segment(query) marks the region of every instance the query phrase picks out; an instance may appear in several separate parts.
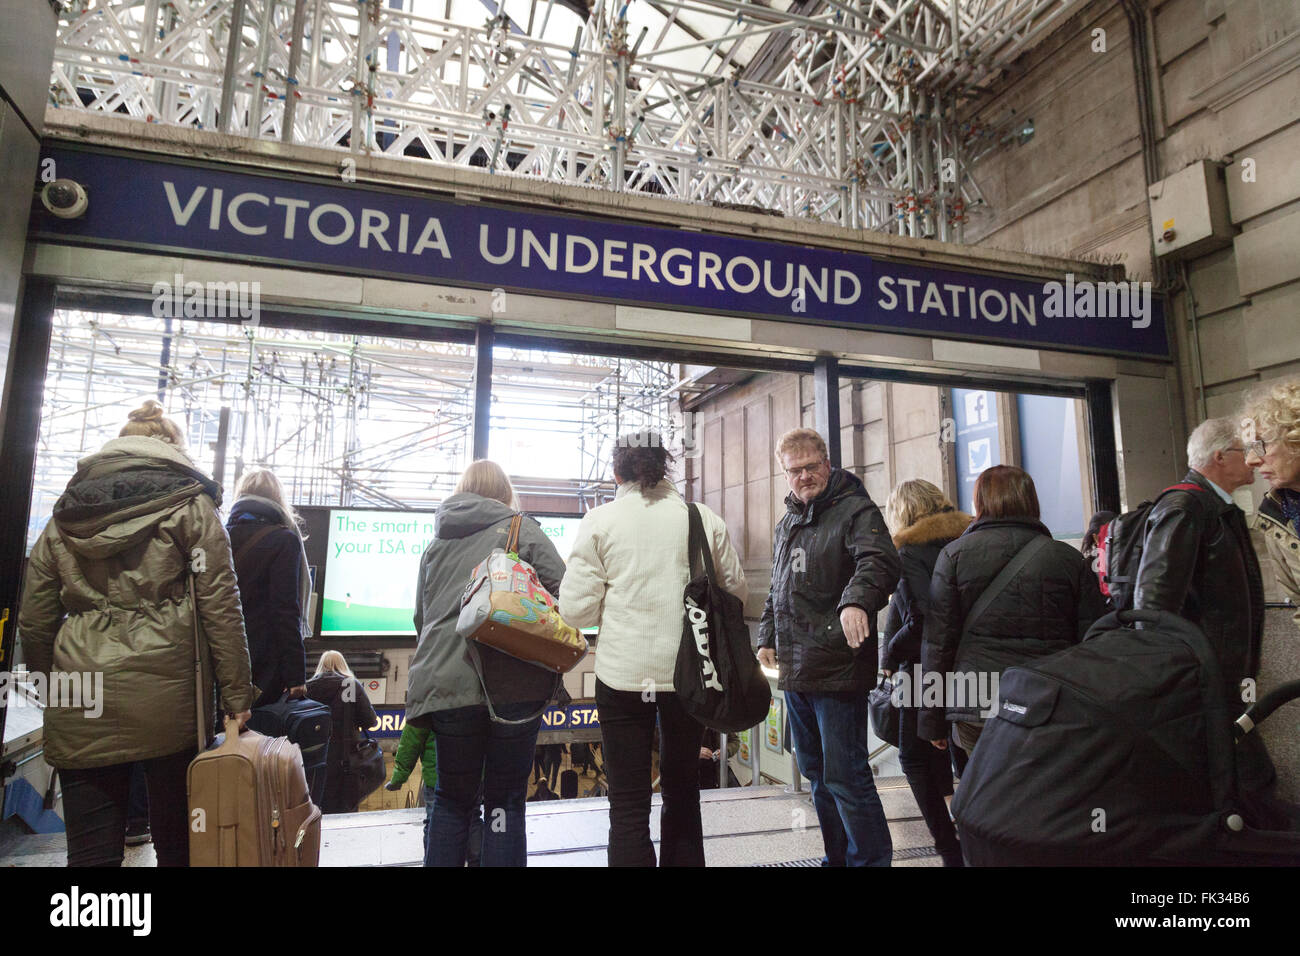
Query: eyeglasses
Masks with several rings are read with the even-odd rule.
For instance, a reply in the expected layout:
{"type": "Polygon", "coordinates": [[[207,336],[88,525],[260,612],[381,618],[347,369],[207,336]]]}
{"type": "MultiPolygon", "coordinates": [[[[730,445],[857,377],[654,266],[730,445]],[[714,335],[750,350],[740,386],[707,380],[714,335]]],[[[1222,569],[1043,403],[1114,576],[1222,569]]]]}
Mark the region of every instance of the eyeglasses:
{"type": "Polygon", "coordinates": [[[1265,456],[1267,448],[1267,440],[1259,439],[1254,441],[1247,443],[1245,447],[1245,453],[1249,456],[1261,458],[1265,456]]]}
{"type": "Polygon", "coordinates": [[[806,465],[791,469],[785,469],[785,473],[791,481],[797,480],[800,476],[806,474],[810,476],[817,472],[825,462],[824,459],[813,464],[806,465]]]}

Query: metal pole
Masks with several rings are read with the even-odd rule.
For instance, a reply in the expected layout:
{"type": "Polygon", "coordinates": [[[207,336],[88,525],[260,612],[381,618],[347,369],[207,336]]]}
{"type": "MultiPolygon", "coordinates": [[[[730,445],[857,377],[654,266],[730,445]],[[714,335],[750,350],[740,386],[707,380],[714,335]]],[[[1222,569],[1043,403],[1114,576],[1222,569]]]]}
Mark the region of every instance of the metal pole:
{"type": "Polygon", "coordinates": [[[253,138],[260,138],[266,96],[265,75],[271,46],[268,41],[276,0],[263,0],[263,9],[258,33],[259,45],[252,85],[250,112],[249,135],[253,138]]]}
{"type": "Polygon", "coordinates": [[[472,457],[475,461],[489,456],[492,379],[492,357],[494,337],[494,330],[490,323],[480,323],[476,328],[475,368],[473,380],[474,394],[473,421],[473,446],[472,457]]]}
{"type": "Polygon", "coordinates": [[[831,356],[820,356],[815,360],[814,375],[814,386],[817,430],[825,439],[831,466],[839,468],[841,461],[841,443],[838,360],[831,356]]]}
{"type": "Polygon", "coordinates": [[[282,120],[281,141],[285,143],[293,142],[294,121],[298,96],[297,88],[299,84],[298,75],[301,59],[307,0],[295,0],[294,11],[291,30],[291,44],[284,96],[285,103],[282,120]]]}
{"type": "Polygon", "coordinates": [[[222,82],[218,127],[221,132],[229,132],[231,125],[231,115],[235,90],[234,81],[238,57],[242,43],[242,32],[246,0],[234,0],[232,11],[227,53],[222,82]]]}
{"type": "Polygon", "coordinates": [[[230,426],[231,410],[230,406],[222,406],[219,412],[218,432],[214,454],[213,479],[218,486],[222,486],[224,481],[224,474],[230,426]]]}

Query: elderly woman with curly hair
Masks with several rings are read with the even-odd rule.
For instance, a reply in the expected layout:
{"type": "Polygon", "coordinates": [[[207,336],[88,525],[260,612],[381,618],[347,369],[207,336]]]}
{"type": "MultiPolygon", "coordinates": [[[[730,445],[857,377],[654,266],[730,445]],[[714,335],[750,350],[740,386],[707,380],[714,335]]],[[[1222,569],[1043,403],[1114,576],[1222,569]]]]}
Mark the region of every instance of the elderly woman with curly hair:
{"type": "MultiPolygon", "coordinates": [[[[1267,552],[1272,559],[1278,580],[1294,604],[1300,607],[1300,378],[1269,385],[1248,399],[1242,424],[1247,456],[1246,463],[1271,485],[1257,513],[1256,528],[1262,532],[1267,552]]],[[[1300,610],[1296,610],[1295,621],[1300,626],[1300,610]]]]}

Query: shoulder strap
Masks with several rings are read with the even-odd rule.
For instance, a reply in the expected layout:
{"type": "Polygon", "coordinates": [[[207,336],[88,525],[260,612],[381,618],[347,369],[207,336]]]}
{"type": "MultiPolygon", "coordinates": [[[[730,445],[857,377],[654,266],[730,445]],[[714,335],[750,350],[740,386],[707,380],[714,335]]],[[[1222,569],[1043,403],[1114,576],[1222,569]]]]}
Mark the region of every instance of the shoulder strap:
{"type": "Polygon", "coordinates": [[[992,603],[1033,557],[1053,539],[1046,536],[1036,534],[1030,541],[1026,543],[990,583],[974,604],[967,616],[963,627],[962,638],[967,637],[973,626],[992,603]]]}
{"type": "Polygon", "coordinates": [[[198,603],[196,594],[195,577],[192,572],[187,578],[193,618],[195,694],[196,708],[196,733],[198,753],[203,753],[207,745],[204,721],[202,667],[202,657],[198,603]]]}
{"type": "Polygon", "coordinates": [[[505,549],[507,553],[513,553],[518,554],[518,540],[523,518],[522,513],[516,513],[512,517],[505,549]]]}
{"type": "Polygon", "coordinates": [[[233,563],[237,566],[242,558],[259,542],[274,531],[282,527],[281,525],[273,524],[266,524],[253,533],[240,547],[234,554],[233,559],[233,563]]]}
{"type": "Polygon", "coordinates": [[[691,577],[693,576],[698,562],[710,583],[714,583],[715,573],[710,546],[706,538],[700,513],[696,503],[688,503],[688,559],[691,577]]]}

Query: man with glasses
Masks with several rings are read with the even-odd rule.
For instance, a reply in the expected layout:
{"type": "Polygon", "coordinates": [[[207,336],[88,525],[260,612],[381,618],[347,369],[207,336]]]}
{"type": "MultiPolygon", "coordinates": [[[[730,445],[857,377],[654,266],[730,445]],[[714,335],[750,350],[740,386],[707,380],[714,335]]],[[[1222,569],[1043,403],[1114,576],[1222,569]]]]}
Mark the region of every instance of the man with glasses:
{"type": "Polygon", "coordinates": [[[790,486],[786,512],[776,527],[771,587],[760,623],[759,658],[766,667],[779,669],[779,688],[784,691],[791,732],[800,770],[809,780],[826,852],[823,865],[890,865],[893,845],[869,764],[867,692],[874,683],[877,661],[876,614],[885,606],[900,577],[901,564],[880,512],[856,475],[831,465],[823,438],[811,429],[794,429],[781,437],[775,453],[790,486]]]}
{"type": "MultiPolygon", "coordinates": [[[[1233,501],[1232,492],[1254,482],[1253,468],[1249,465],[1237,422],[1229,417],[1206,420],[1194,430],[1186,446],[1190,469],[1182,482],[1198,486],[1198,491],[1175,490],[1164,493],[1149,512],[1143,552],[1134,592],[1134,607],[1170,611],[1198,625],[1216,653],[1234,717],[1246,708],[1242,686],[1247,677],[1253,681],[1258,672],[1264,609],[1262,576],[1243,512],[1233,501]]],[[[1255,748],[1259,735],[1254,733],[1249,747],[1238,748],[1238,762],[1243,784],[1250,789],[1262,788],[1273,778],[1273,767],[1264,750],[1255,748]]]]}

